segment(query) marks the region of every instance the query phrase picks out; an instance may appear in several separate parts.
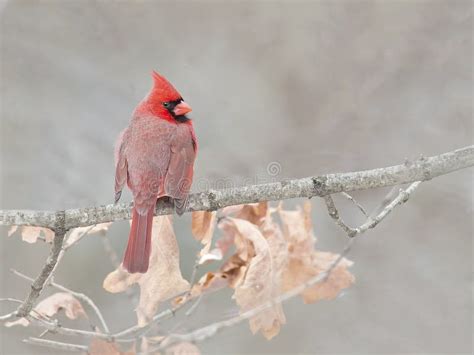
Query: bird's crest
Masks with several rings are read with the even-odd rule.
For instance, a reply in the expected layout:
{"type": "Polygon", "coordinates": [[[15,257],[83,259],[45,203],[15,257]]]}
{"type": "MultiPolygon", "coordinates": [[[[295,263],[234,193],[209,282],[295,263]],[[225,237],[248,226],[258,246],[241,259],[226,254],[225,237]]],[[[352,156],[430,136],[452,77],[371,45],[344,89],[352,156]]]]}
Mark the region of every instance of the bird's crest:
{"type": "Polygon", "coordinates": [[[180,99],[181,95],[179,93],[174,87],[166,78],[155,71],[152,71],[152,75],[154,83],[152,91],[153,92],[153,96],[162,101],[172,101],[180,99]]]}

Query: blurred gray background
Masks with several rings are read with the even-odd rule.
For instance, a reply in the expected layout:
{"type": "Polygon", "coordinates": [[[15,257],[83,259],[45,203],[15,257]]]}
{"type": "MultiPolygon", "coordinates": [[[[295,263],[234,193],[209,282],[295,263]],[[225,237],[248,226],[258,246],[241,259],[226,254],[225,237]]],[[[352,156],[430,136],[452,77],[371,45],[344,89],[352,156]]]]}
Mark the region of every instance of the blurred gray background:
{"type": "MultiPolygon", "coordinates": [[[[473,52],[472,1],[237,1],[233,2],[11,1],[4,5],[1,16],[1,158],[0,209],[59,209],[111,203],[114,195],[113,143],[120,130],[126,126],[133,108],[151,86],[150,72],[154,68],[169,78],[192,106],[200,149],[196,167],[195,191],[210,186],[228,185],[386,166],[472,144],[473,52]],[[279,176],[268,176],[266,169],[270,162],[278,162],[282,167],[279,176]]],[[[472,353],[472,295],[473,169],[458,172],[423,184],[408,203],[359,240],[348,258],[353,259],[356,284],[334,301],[304,306],[299,298],[285,304],[287,322],[279,336],[268,342],[260,335],[252,336],[246,323],[228,330],[199,345],[204,354],[241,353],[328,353],[333,354],[472,353]]],[[[103,278],[113,269],[97,236],[90,236],[65,256],[55,281],[90,295],[98,302],[116,331],[136,322],[132,307],[126,295],[111,295],[102,289],[103,278]]],[[[11,267],[36,277],[48,252],[48,245],[23,243],[18,236],[7,238],[5,227],[0,230],[1,266],[0,297],[24,297],[30,285],[8,273],[11,267]]],[[[338,252],[344,244],[345,236],[330,220],[320,199],[313,199],[314,223],[320,249],[338,252]]],[[[207,298],[191,321],[179,327],[181,332],[236,313],[226,292],[207,298]]],[[[1,354],[61,353],[20,343],[23,336],[39,334],[39,329],[0,328],[1,354]]],[[[184,276],[189,277],[197,247],[190,234],[190,215],[175,219],[184,276]]],[[[129,231],[127,222],[116,223],[108,234],[120,256],[129,231]]],[[[388,191],[382,189],[354,194],[368,208],[375,208],[388,191]]],[[[354,224],[364,221],[355,208],[340,198],[336,199],[346,220],[354,224]]],[[[0,304],[2,313],[12,310],[13,304],[0,304]]],[[[86,320],[78,323],[87,328],[86,320]]]]}

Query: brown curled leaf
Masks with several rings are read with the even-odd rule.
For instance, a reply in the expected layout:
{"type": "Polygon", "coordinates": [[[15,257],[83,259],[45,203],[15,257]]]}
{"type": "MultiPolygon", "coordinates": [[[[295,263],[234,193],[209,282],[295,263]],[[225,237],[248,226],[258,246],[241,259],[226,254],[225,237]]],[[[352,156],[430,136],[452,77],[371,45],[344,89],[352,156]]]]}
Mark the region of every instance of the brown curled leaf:
{"type": "MultiPolygon", "coordinates": [[[[281,203],[278,209],[282,221],[284,237],[288,243],[288,262],[283,272],[282,279],[282,287],[285,292],[290,290],[306,282],[310,279],[326,271],[339,256],[338,254],[317,251],[313,248],[316,240],[314,236],[311,219],[311,204],[307,201],[303,207],[293,211],[283,210],[281,203]]],[[[305,290],[302,294],[303,299],[305,303],[312,303],[324,299],[330,300],[335,298],[343,289],[351,286],[354,281],[353,275],[346,269],[352,265],[352,262],[344,258],[339,263],[332,271],[328,279],[313,286],[305,290]]]]}
{"type": "MultiPolygon", "coordinates": [[[[80,302],[71,294],[64,292],[58,292],[46,298],[40,302],[38,304],[34,309],[33,315],[39,315],[49,318],[64,310],[66,316],[70,319],[76,319],[80,317],[87,317],[87,316],[80,302]]],[[[25,318],[21,318],[15,321],[6,323],[5,326],[9,327],[15,325],[29,326],[29,321],[25,318]]]]}
{"type": "Polygon", "coordinates": [[[66,248],[77,242],[78,240],[87,235],[94,234],[96,233],[101,235],[105,235],[109,228],[112,224],[112,222],[106,222],[108,223],[103,223],[91,226],[74,228],[68,234],[66,238],[65,246],[66,248]]]}
{"type": "MultiPolygon", "coordinates": [[[[276,259],[283,254],[272,254],[278,248],[274,248],[269,244],[273,242],[265,238],[260,231],[257,226],[246,220],[234,218],[226,218],[223,224],[223,228],[230,232],[233,231],[235,240],[243,239],[248,241],[252,244],[254,252],[254,256],[249,259],[247,269],[245,275],[235,286],[235,292],[233,297],[236,301],[240,308],[241,312],[245,312],[273,299],[279,295],[280,291],[280,278],[281,270],[275,269],[285,264],[276,259]]],[[[286,322],[282,307],[280,303],[276,303],[274,306],[260,313],[249,320],[250,328],[254,334],[260,331],[268,339],[274,337],[280,331],[280,326],[286,322]]],[[[244,242],[240,246],[247,246],[244,242]]]]}
{"type": "Polygon", "coordinates": [[[144,327],[152,318],[158,309],[160,303],[188,290],[190,285],[182,276],[179,264],[179,249],[173,229],[170,216],[161,216],[153,218],[152,247],[149,268],[147,272],[143,274],[138,273],[130,274],[121,266],[107,276],[103,283],[103,288],[112,293],[122,292],[135,283],[139,285],[140,289],[140,297],[139,304],[136,310],[139,325],[144,327]]]}
{"type": "Polygon", "coordinates": [[[133,350],[133,346],[131,350],[123,352],[116,343],[112,342],[108,342],[104,340],[100,339],[94,338],[91,342],[89,346],[88,355],[134,355],[137,353],[133,350]]]}
{"type": "Polygon", "coordinates": [[[218,253],[217,249],[212,253],[210,253],[210,250],[212,242],[212,236],[213,236],[216,224],[216,212],[200,211],[196,211],[192,213],[192,233],[196,240],[200,241],[204,245],[200,253],[200,258],[199,263],[200,265],[212,260],[222,260],[222,255],[218,253]]]}
{"type": "Polygon", "coordinates": [[[165,354],[168,355],[200,355],[201,353],[197,346],[189,342],[183,342],[172,346],[167,349],[165,354]]]}
{"type": "Polygon", "coordinates": [[[40,238],[44,238],[44,241],[51,243],[54,238],[54,232],[51,230],[46,228],[31,226],[24,226],[20,227],[16,226],[12,226],[7,233],[9,237],[13,235],[18,229],[22,237],[22,240],[26,242],[31,244],[36,242],[40,238]]]}

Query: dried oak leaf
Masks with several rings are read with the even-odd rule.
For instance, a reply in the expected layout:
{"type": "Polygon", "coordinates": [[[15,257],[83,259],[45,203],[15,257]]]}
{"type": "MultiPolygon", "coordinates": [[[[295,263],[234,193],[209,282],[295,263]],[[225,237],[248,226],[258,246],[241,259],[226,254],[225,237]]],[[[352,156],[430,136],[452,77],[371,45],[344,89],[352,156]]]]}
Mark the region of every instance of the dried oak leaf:
{"type": "Polygon", "coordinates": [[[76,319],[79,317],[86,317],[86,314],[80,302],[72,295],[68,293],[64,292],[59,292],[50,296],[39,303],[35,308],[37,312],[46,316],[49,317],[53,316],[61,310],[65,310],[65,315],[70,319],[76,319]]]}
{"type": "MultiPolygon", "coordinates": [[[[273,220],[272,215],[276,210],[269,207],[267,202],[260,202],[260,203],[245,205],[240,205],[238,210],[234,210],[233,213],[238,215],[240,219],[245,219],[257,226],[262,234],[269,242],[273,259],[278,262],[275,268],[275,277],[279,277],[283,266],[286,262],[287,254],[287,244],[278,225],[273,220]]],[[[235,228],[230,228],[224,223],[219,226],[224,232],[224,237],[217,241],[217,245],[221,241],[227,245],[235,241],[237,253],[227,260],[221,268],[221,272],[226,273],[229,277],[230,286],[234,287],[245,274],[247,268],[248,260],[256,254],[252,243],[244,238],[238,238],[234,241],[234,236],[236,232],[235,228]]]]}
{"type": "Polygon", "coordinates": [[[311,203],[307,200],[304,204],[302,209],[298,206],[297,210],[283,210],[283,205],[281,202],[277,209],[282,222],[282,227],[285,238],[288,242],[301,247],[311,246],[311,250],[316,240],[313,232],[313,228],[311,218],[311,203]]]}
{"type": "Polygon", "coordinates": [[[177,306],[190,299],[198,297],[203,294],[214,292],[228,286],[228,278],[226,274],[219,272],[208,272],[200,278],[200,280],[193,285],[189,293],[181,296],[179,296],[172,301],[173,306],[177,306]]]}
{"type": "MultiPolygon", "coordinates": [[[[350,287],[355,281],[355,277],[348,271],[348,267],[352,266],[353,262],[345,258],[344,257],[331,272],[328,279],[313,286],[307,289],[302,293],[303,299],[305,303],[313,303],[323,299],[328,300],[336,298],[342,289],[350,287]]],[[[314,254],[313,269],[316,275],[327,270],[331,265],[340,255],[328,252],[320,252],[316,251],[314,254]]]]}
{"type": "Polygon", "coordinates": [[[202,276],[198,282],[194,284],[189,294],[179,296],[173,300],[173,306],[179,305],[190,299],[198,297],[203,294],[214,292],[228,286],[235,288],[236,284],[240,283],[244,276],[247,269],[247,263],[241,260],[237,255],[234,255],[226,261],[221,267],[219,272],[208,272],[202,276]]]}
{"type": "Polygon", "coordinates": [[[125,352],[120,351],[119,347],[114,343],[105,341],[105,340],[94,338],[91,342],[89,346],[88,355],[135,355],[135,351],[133,349],[125,352]]]}
{"type": "Polygon", "coordinates": [[[234,216],[237,218],[246,220],[256,225],[260,225],[262,219],[266,217],[269,208],[267,202],[259,202],[261,203],[246,204],[234,206],[225,207],[221,212],[223,216],[234,216]]]}
{"type": "MultiPolygon", "coordinates": [[[[237,218],[246,220],[260,227],[264,224],[267,217],[271,214],[271,210],[268,206],[268,202],[260,202],[260,203],[241,205],[226,207],[220,211],[223,216],[228,217],[233,215],[237,218]]],[[[236,246],[241,258],[248,260],[249,257],[253,257],[254,253],[252,245],[248,240],[234,240],[234,230],[227,230],[220,224],[219,226],[224,232],[223,236],[216,241],[216,248],[210,251],[211,254],[215,253],[215,254],[224,256],[230,248],[232,246],[236,243],[236,246]],[[245,245],[238,245],[242,243],[245,245]]]]}
{"type": "Polygon", "coordinates": [[[103,235],[105,235],[109,228],[112,222],[106,222],[108,223],[103,223],[92,226],[74,228],[69,232],[65,243],[65,247],[68,247],[75,243],[84,236],[87,235],[97,233],[103,235]]]}
{"type": "Polygon", "coordinates": [[[216,223],[216,212],[197,211],[192,213],[192,233],[195,239],[201,242],[204,246],[200,253],[200,257],[199,264],[202,264],[208,261],[215,260],[221,260],[223,255],[218,249],[213,250],[211,254],[210,249],[212,242],[212,237],[215,229],[216,223]]]}
{"type": "MultiPolygon", "coordinates": [[[[58,292],[46,298],[40,302],[38,304],[34,309],[35,313],[49,318],[56,314],[62,310],[64,310],[66,316],[70,319],[76,319],[80,317],[87,317],[87,316],[80,302],[72,295],[68,293],[64,292],[58,292]]],[[[23,317],[18,320],[13,322],[9,322],[4,325],[8,327],[15,325],[29,326],[29,321],[23,317]]]]}
{"type": "MultiPolygon", "coordinates": [[[[288,251],[289,255],[288,262],[283,272],[282,279],[282,287],[285,292],[290,290],[300,285],[323,272],[327,271],[333,261],[340,255],[327,252],[319,252],[314,249],[315,240],[311,220],[311,205],[308,201],[301,210],[287,211],[283,210],[280,204],[278,211],[281,217],[284,237],[288,243],[288,251]]],[[[343,289],[351,286],[355,279],[353,275],[346,269],[353,263],[344,257],[332,271],[328,279],[313,286],[305,290],[302,294],[303,299],[305,303],[312,303],[324,299],[330,300],[336,298],[339,292],[343,289]]]]}
{"type": "Polygon", "coordinates": [[[189,342],[184,342],[176,344],[170,347],[166,350],[166,355],[200,355],[201,353],[197,346],[189,342]]]}
{"type": "Polygon", "coordinates": [[[140,286],[140,297],[139,304],[136,310],[139,326],[145,326],[152,318],[155,314],[161,302],[169,299],[189,289],[189,283],[183,279],[179,265],[179,249],[173,229],[170,216],[154,217],[153,223],[152,242],[152,246],[149,270],[144,274],[136,273],[131,275],[121,266],[106,277],[103,283],[103,288],[112,293],[122,292],[132,285],[136,283],[140,286]]]}
{"type": "Polygon", "coordinates": [[[11,226],[7,234],[9,238],[11,236],[17,231],[18,227],[19,226],[14,225],[12,226],[11,226]]]}
{"type": "Polygon", "coordinates": [[[228,251],[234,244],[234,242],[233,235],[226,233],[218,239],[217,240],[215,244],[216,247],[209,252],[209,254],[215,254],[219,256],[221,256],[221,261],[225,254],[226,255],[228,251]]]}
{"type": "Polygon", "coordinates": [[[226,217],[225,219],[221,220],[218,226],[224,233],[223,239],[227,239],[227,243],[232,242],[236,249],[236,255],[247,264],[255,255],[255,250],[253,244],[251,240],[241,236],[237,228],[235,228],[234,224],[229,222],[234,220],[236,218],[226,217]]]}
{"type": "Polygon", "coordinates": [[[227,259],[225,263],[221,266],[220,271],[227,277],[228,283],[231,288],[236,288],[236,286],[240,284],[245,276],[248,268],[248,262],[243,260],[236,254],[227,259]]]}
{"type": "Polygon", "coordinates": [[[259,203],[243,205],[242,209],[237,213],[236,218],[242,219],[246,220],[255,225],[260,226],[263,221],[268,215],[268,202],[261,202],[259,203]]]}
{"type": "MultiPolygon", "coordinates": [[[[239,306],[242,313],[255,308],[262,304],[271,300],[278,296],[280,292],[280,280],[279,276],[282,270],[275,269],[283,264],[278,258],[281,254],[272,254],[278,248],[270,245],[274,241],[265,238],[260,231],[257,226],[243,219],[227,218],[222,222],[222,229],[234,232],[234,239],[238,248],[247,248],[247,244],[242,242],[238,243],[236,242],[246,240],[252,243],[255,255],[248,259],[248,268],[243,279],[235,286],[235,292],[233,297],[239,306]]],[[[274,306],[261,312],[249,320],[250,328],[254,334],[260,331],[268,340],[278,334],[281,325],[285,323],[286,321],[281,304],[275,304],[274,306]]]]}
{"type": "MultiPolygon", "coordinates": [[[[49,243],[53,242],[54,236],[54,232],[51,230],[46,228],[30,226],[23,226],[19,228],[22,238],[23,242],[24,241],[31,244],[36,242],[40,236],[44,237],[45,241],[49,243]]],[[[15,233],[18,230],[18,226],[12,226],[7,233],[9,237],[15,233]]]]}
{"type": "Polygon", "coordinates": [[[220,212],[221,215],[226,217],[228,216],[232,216],[239,212],[245,205],[231,205],[233,206],[228,206],[221,209],[220,212]]]}
{"type": "Polygon", "coordinates": [[[199,265],[205,264],[206,262],[213,261],[217,261],[222,260],[223,256],[223,253],[221,249],[219,248],[215,248],[211,250],[202,255],[201,256],[198,263],[199,263],[199,265]]]}

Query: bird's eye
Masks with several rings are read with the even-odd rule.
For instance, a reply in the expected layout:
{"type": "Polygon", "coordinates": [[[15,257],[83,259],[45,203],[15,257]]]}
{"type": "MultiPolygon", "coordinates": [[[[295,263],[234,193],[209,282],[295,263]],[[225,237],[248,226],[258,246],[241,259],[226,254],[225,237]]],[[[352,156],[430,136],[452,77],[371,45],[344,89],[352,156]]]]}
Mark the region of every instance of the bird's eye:
{"type": "Polygon", "coordinates": [[[170,106],[169,102],[163,102],[163,106],[166,108],[170,107],[170,106]]]}

